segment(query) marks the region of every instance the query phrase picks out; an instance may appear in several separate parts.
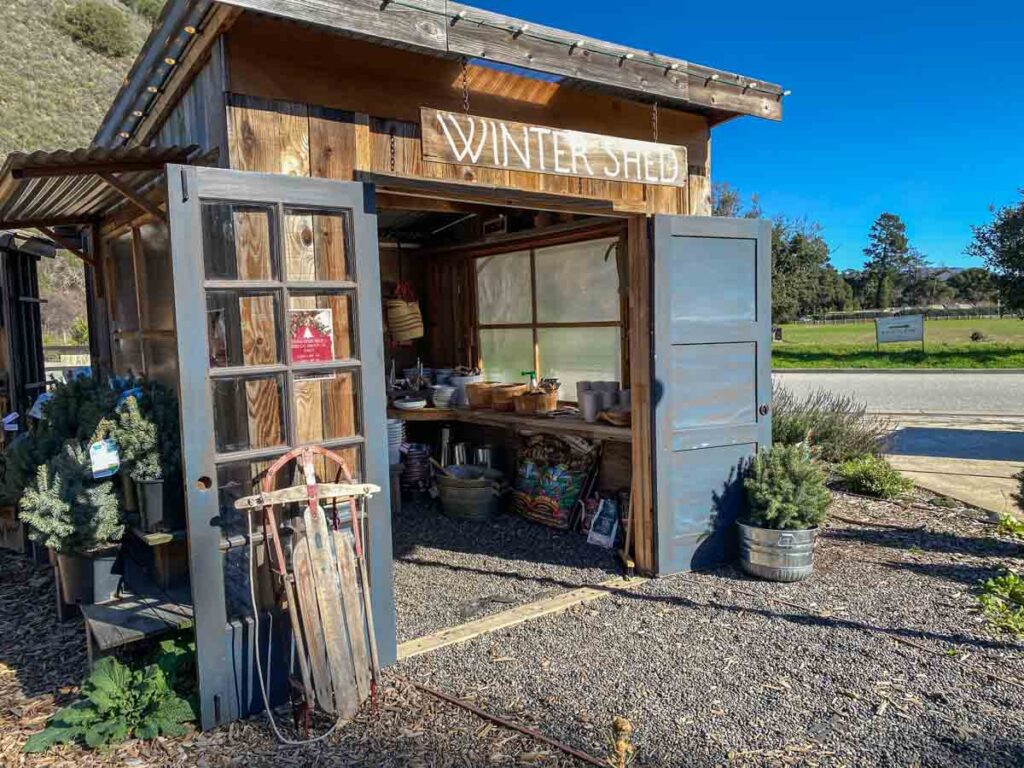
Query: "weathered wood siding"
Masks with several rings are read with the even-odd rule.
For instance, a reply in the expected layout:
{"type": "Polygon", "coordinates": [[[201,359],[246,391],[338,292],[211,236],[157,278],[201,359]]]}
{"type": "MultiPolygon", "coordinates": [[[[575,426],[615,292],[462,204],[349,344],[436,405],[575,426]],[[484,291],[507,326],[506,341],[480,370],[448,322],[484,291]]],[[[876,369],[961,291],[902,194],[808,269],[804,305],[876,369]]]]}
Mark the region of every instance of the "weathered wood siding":
{"type": "Polygon", "coordinates": [[[159,129],[152,143],[159,145],[199,145],[204,154],[214,150],[218,150],[217,166],[228,167],[228,149],[226,116],[224,107],[226,86],[224,45],[222,40],[211,48],[210,56],[159,129]]]}
{"type": "MultiPolygon", "coordinates": [[[[612,201],[620,211],[687,214],[699,210],[708,190],[710,129],[704,116],[660,108],[657,115],[658,141],[686,146],[689,159],[688,184],[679,188],[475,167],[423,160],[419,108],[462,110],[462,71],[459,63],[410,51],[391,49],[244,13],[226,36],[228,108],[228,140],[230,167],[248,170],[349,179],[356,170],[464,182],[612,201]]],[[[651,106],[562,86],[557,83],[479,66],[468,67],[468,82],[472,112],[492,117],[647,141],[654,140],[651,106]]]]}

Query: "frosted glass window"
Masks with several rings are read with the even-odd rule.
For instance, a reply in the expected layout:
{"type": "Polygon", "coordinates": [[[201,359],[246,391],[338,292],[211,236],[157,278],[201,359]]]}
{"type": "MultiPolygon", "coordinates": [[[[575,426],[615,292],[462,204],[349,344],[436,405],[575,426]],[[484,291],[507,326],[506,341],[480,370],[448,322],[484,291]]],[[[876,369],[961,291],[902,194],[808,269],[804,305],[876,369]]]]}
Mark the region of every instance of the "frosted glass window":
{"type": "Polygon", "coordinates": [[[538,328],[538,341],[541,365],[541,377],[557,377],[561,382],[560,400],[576,401],[576,384],[581,381],[621,381],[620,327],[600,327],[596,328],[538,328]]]}
{"type": "Polygon", "coordinates": [[[510,383],[523,382],[527,380],[521,372],[534,369],[533,343],[533,332],[529,329],[481,329],[479,332],[484,375],[487,380],[500,381],[510,383]]]}
{"type": "Polygon", "coordinates": [[[616,255],[617,237],[540,249],[535,252],[537,282],[537,323],[551,323],[609,321],[620,321],[619,284],[616,255]]]}
{"type": "Polygon", "coordinates": [[[529,251],[520,252],[476,258],[479,321],[480,325],[524,323],[532,323],[531,277],[529,251]]]}

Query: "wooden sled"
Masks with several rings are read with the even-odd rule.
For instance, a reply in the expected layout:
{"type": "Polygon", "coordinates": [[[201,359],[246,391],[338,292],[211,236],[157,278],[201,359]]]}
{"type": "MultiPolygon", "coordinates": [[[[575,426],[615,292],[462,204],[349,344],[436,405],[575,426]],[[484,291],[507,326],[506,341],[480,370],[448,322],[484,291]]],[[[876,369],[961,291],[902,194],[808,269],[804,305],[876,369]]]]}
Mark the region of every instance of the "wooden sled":
{"type": "Polygon", "coordinates": [[[298,686],[303,693],[303,722],[308,722],[308,711],[315,706],[340,719],[351,719],[366,699],[375,693],[379,667],[363,541],[362,501],[380,491],[379,486],[353,483],[345,461],[336,453],[318,446],[296,448],[280,458],[266,471],[261,493],[235,501],[235,509],[248,512],[265,511],[265,538],[271,570],[281,578],[294,638],[300,676],[298,686]],[[292,556],[290,570],[281,541],[276,507],[296,502],[304,502],[302,515],[293,518],[292,556]],[[276,490],[271,487],[277,472],[294,459],[302,468],[305,485],[276,490]],[[317,456],[337,465],[340,483],[317,483],[314,465],[317,456]],[[332,514],[327,512],[321,502],[333,501],[332,514]]]}

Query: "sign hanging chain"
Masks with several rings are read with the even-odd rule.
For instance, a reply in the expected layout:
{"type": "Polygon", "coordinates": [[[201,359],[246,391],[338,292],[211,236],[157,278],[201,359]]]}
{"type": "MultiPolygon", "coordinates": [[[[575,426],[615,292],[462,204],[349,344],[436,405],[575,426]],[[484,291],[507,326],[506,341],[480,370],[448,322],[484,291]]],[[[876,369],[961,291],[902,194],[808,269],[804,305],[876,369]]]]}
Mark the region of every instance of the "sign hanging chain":
{"type": "Polygon", "coordinates": [[[659,140],[659,104],[657,100],[655,100],[652,105],[651,116],[651,123],[653,140],[656,144],[659,140]]]}
{"type": "Polygon", "coordinates": [[[468,71],[468,59],[464,55],[461,60],[461,75],[462,97],[462,105],[464,114],[469,114],[470,110],[469,72],[468,71]]]}
{"type": "Polygon", "coordinates": [[[389,164],[391,173],[394,174],[396,170],[396,138],[394,125],[390,127],[389,134],[389,164]]]}

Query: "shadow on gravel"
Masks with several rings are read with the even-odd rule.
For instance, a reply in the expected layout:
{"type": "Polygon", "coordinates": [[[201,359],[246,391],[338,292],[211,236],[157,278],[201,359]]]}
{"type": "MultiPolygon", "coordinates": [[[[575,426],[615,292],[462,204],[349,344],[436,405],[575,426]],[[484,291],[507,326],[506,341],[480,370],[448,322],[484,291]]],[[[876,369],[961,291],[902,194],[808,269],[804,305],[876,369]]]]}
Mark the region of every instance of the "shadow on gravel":
{"type": "MultiPolygon", "coordinates": [[[[585,535],[571,531],[561,531],[533,523],[513,514],[502,513],[487,521],[453,519],[440,512],[436,505],[405,504],[400,514],[393,515],[393,552],[396,560],[443,566],[448,566],[445,562],[429,562],[417,555],[417,550],[421,548],[491,557],[507,563],[523,561],[565,568],[604,572],[610,577],[621,573],[615,551],[588,544],[585,535]]],[[[505,571],[477,571],[505,576],[505,571]]]]}
{"type": "Polygon", "coordinates": [[[986,567],[961,564],[945,564],[901,562],[891,561],[883,565],[889,569],[899,571],[908,571],[919,575],[961,584],[967,586],[975,586],[980,581],[999,575],[1003,569],[995,567],[986,567]]]}
{"type": "Polygon", "coordinates": [[[925,551],[998,558],[1024,558],[1024,546],[1015,542],[989,537],[979,537],[961,536],[921,529],[910,529],[867,523],[848,528],[829,527],[821,536],[826,539],[908,550],[915,548],[925,551]]]}

